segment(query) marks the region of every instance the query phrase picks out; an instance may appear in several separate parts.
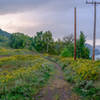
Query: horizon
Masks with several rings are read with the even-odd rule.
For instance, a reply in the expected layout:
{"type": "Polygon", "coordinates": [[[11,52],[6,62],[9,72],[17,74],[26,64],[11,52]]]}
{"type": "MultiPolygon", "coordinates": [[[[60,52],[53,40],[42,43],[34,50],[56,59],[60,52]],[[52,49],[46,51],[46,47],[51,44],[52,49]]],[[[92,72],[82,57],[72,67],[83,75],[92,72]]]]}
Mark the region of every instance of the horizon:
{"type": "MultiPolygon", "coordinates": [[[[93,46],[93,40],[86,40],[86,44],[91,44],[89,45],[93,46]]],[[[100,46],[99,42],[100,44],[100,40],[98,40],[100,39],[96,40],[96,46],[100,46]],[[97,41],[98,41],[98,42],[97,43],[97,41]]],[[[31,35],[23,33],[23,34],[27,35],[31,37],[34,37],[35,36],[37,32],[32,36],[32,33],[31,35]]],[[[55,38],[53,35],[54,40],[61,39],[63,39],[63,37],[61,38],[55,38]]],[[[12,33],[11,33],[3,29],[0,29],[0,30],[5,31],[11,34],[14,34],[12,33]]],[[[69,34],[69,35],[73,35],[74,34],[69,34]]],[[[20,33],[21,33],[23,32],[18,32],[20,33]]],[[[17,32],[13,32],[16,33],[17,33],[17,32]]],[[[51,33],[53,34],[52,31],[51,33]]],[[[49,31],[48,29],[47,31],[49,31]]],[[[44,30],[43,32],[45,32],[44,30]]],[[[65,37],[65,36],[64,35],[64,37],[65,37]]],[[[68,36],[68,35],[67,35],[67,36],[68,36]]]]}

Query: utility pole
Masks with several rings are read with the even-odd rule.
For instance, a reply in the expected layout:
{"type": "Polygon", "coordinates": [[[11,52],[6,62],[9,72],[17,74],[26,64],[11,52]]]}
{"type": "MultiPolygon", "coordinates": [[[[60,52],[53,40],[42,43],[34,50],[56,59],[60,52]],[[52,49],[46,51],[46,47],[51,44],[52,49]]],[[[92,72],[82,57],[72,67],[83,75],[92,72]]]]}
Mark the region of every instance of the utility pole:
{"type": "Polygon", "coordinates": [[[92,58],[94,62],[95,59],[95,48],[96,36],[96,5],[99,4],[100,4],[100,2],[97,2],[92,0],[92,2],[90,2],[86,1],[86,4],[90,4],[94,5],[94,26],[93,39],[93,53],[92,58]]]}
{"type": "Polygon", "coordinates": [[[76,8],[74,8],[74,60],[76,60],[76,8]]]}

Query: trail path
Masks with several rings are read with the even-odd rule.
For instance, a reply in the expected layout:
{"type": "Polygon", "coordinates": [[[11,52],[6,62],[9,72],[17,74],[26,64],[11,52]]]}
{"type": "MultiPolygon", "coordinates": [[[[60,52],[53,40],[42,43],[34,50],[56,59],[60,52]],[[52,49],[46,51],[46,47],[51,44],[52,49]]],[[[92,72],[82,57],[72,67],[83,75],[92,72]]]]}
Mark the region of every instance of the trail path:
{"type": "Polygon", "coordinates": [[[78,96],[71,91],[72,89],[71,85],[64,80],[64,76],[60,66],[59,65],[54,63],[56,68],[56,71],[53,77],[53,79],[52,77],[49,81],[49,84],[41,90],[41,91],[35,99],[36,100],[80,100],[78,96]]]}

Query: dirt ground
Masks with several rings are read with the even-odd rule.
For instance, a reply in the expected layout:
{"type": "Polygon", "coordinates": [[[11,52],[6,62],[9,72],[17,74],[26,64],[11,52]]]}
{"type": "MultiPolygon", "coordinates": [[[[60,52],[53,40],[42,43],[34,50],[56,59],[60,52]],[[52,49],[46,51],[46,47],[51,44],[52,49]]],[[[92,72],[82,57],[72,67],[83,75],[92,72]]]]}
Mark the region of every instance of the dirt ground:
{"type": "Polygon", "coordinates": [[[71,85],[64,80],[64,76],[62,71],[59,65],[55,64],[56,70],[55,75],[54,73],[53,79],[52,77],[49,81],[49,84],[41,90],[39,94],[36,96],[35,100],[80,100],[80,99],[77,95],[72,92],[72,88],[71,85]]]}

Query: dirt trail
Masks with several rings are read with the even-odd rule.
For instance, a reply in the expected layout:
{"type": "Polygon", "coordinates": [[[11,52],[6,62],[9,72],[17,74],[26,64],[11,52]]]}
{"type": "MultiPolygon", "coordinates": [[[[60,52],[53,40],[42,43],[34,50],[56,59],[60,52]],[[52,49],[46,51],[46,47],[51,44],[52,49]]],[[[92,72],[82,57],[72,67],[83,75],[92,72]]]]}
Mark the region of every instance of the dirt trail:
{"type": "Polygon", "coordinates": [[[71,91],[72,87],[64,80],[64,76],[62,71],[61,70],[60,66],[56,64],[55,63],[56,70],[55,74],[52,79],[49,80],[49,84],[44,88],[43,89],[38,95],[35,99],[36,100],[80,100],[78,96],[76,95],[71,91]]]}

